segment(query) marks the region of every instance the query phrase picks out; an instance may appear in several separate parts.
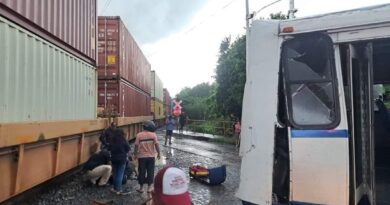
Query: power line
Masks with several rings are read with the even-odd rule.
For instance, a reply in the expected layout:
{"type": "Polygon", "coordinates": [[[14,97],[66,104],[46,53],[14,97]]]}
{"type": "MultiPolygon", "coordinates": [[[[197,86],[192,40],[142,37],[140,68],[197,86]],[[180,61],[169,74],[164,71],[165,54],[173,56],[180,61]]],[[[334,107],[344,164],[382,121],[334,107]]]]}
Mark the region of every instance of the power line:
{"type": "MultiPolygon", "coordinates": [[[[232,0],[230,1],[219,9],[219,10],[214,12],[210,15],[195,25],[188,29],[179,36],[179,38],[184,36],[187,35],[193,31],[198,27],[204,23],[208,20],[214,17],[218,13],[230,6],[230,5],[236,1],[237,0],[232,0]]],[[[146,57],[150,57],[154,55],[160,51],[161,49],[156,50],[158,51],[153,52],[146,57]]]]}
{"type": "Polygon", "coordinates": [[[257,10],[258,11],[253,12],[253,16],[252,17],[254,16],[261,11],[279,2],[283,0],[277,0],[275,1],[270,3],[264,6],[257,10]]]}
{"type": "Polygon", "coordinates": [[[104,15],[103,14],[109,6],[111,2],[111,0],[107,0],[101,11],[100,10],[100,15],[104,15]]]}
{"type": "Polygon", "coordinates": [[[196,29],[196,27],[200,26],[202,24],[208,20],[213,17],[219,12],[225,9],[229,6],[235,1],[237,0],[233,0],[231,1],[222,7],[221,8],[220,10],[213,13],[203,20],[201,21],[196,25],[192,27],[185,32],[184,31],[184,35],[185,35],[191,32],[196,29]]]}

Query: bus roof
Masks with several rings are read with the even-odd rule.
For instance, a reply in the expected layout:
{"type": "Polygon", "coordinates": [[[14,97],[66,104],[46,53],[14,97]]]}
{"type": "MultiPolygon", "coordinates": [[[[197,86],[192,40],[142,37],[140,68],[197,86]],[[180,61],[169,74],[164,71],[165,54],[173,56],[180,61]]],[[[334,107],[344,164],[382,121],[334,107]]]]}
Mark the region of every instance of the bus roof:
{"type": "Polygon", "coordinates": [[[302,18],[287,20],[280,21],[280,32],[282,32],[284,28],[291,27],[292,29],[290,33],[304,33],[309,32],[330,30],[345,29],[355,27],[368,26],[381,24],[390,23],[390,4],[382,4],[384,5],[379,5],[344,11],[337,12],[302,18]]]}

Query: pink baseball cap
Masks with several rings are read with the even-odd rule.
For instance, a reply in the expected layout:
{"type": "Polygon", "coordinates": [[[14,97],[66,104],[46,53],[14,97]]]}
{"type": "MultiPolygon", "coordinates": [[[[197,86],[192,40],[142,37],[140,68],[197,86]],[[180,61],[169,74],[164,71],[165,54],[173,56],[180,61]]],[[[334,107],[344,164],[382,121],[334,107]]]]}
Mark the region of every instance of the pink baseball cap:
{"type": "Polygon", "coordinates": [[[168,205],[191,205],[190,196],[188,190],[188,184],[185,173],[182,170],[175,167],[169,167],[169,166],[160,170],[157,174],[155,178],[154,187],[155,197],[157,198],[154,200],[159,202],[159,204],[168,205]]]}

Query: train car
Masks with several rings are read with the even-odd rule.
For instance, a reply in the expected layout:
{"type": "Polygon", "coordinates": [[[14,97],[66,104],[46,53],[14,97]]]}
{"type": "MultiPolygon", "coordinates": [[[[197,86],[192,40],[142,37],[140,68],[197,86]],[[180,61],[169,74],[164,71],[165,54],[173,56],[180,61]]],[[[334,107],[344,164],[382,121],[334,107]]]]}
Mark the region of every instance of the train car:
{"type": "Polygon", "coordinates": [[[96,61],[96,29],[97,13],[96,15],[97,4],[96,0],[83,0],[66,1],[62,0],[56,1],[48,1],[38,0],[34,1],[16,0],[0,0],[0,14],[12,22],[26,29],[56,46],[91,65],[95,65],[96,61]]]}
{"type": "Polygon", "coordinates": [[[165,121],[164,109],[163,98],[164,97],[163,90],[163,84],[159,77],[156,73],[155,71],[151,71],[151,76],[150,74],[151,82],[151,112],[153,116],[155,122],[160,125],[163,125],[165,121]]]}
{"type": "Polygon", "coordinates": [[[377,89],[382,84],[390,84],[390,4],[364,8],[299,19],[280,20],[254,20],[248,30],[247,43],[247,79],[244,92],[240,155],[242,156],[240,183],[237,195],[246,204],[333,204],[337,205],[378,204],[388,204],[390,200],[390,154],[390,116],[384,104],[384,98],[377,89]]]}
{"type": "Polygon", "coordinates": [[[129,117],[140,116],[149,116],[151,103],[150,94],[144,92],[122,78],[121,80],[98,80],[98,94],[99,92],[98,103],[99,101],[98,107],[103,108],[101,113],[98,115],[107,116],[129,117]]]}
{"type": "Polygon", "coordinates": [[[163,91],[164,100],[163,98],[164,112],[164,116],[168,116],[172,114],[172,99],[169,92],[167,88],[164,88],[163,91]]]}
{"type": "Polygon", "coordinates": [[[140,48],[128,30],[119,16],[98,16],[98,76],[99,80],[109,80],[116,79],[118,80],[123,79],[132,84],[137,88],[150,95],[151,89],[151,85],[150,76],[151,66],[140,48]]]}
{"type": "MultiPolygon", "coordinates": [[[[77,0],[69,1],[65,0],[49,1],[0,0],[0,155],[0,203],[74,168],[85,162],[91,154],[90,148],[98,142],[101,130],[108,126],[112,119],[102,118],[97,118],[97,96],[98,85],[96,67],[96,53],[95,49],[97,28],[96,15],[96,0],[77,0]]],[[[145,120],[151,119],[146,110],[144,114],[133,117],[119,117],[114,119],[125,132],[128,139],[133,138],[142,128],[141,124],[145,120]]],[[[150,81],[150,75],[145,76],[144,83],[150,81]]],[[[120,85],[127,93],[125,86],[120,85]]],[[[148,87],[145,93],[150,92],[148,87]]],[[[146,106],[144,110],[151,109],[146,106]]]]}
{"type": "Polygon", "coordinates": [[[134,39],[122,21],[120,17],[116,16],[98,16],[98,77],[99,81],[98,92],[98,106],[102,112],[101,115],[104,116],[111,115],[123,117],[146,116],[150,115],[151,98],[150,97],[150,65],[134,39]]]}

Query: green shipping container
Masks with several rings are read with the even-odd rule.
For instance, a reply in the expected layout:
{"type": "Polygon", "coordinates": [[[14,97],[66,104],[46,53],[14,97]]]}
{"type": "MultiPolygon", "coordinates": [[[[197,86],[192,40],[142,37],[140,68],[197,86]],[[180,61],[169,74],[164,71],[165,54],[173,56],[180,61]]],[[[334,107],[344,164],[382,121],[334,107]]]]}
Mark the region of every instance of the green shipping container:
{"type": "Polygon", "coordinates": [[[97,92],[96,70],[93,66],[68,53],[56,46],[11,22],[0,16],[0,123],[12,123],[21,122],[44,121],[75,120],[96,119],[97,92]]]}
{"type": "Polygon", "coordinates": [[[161,80],[158,75],[157,75],[155,71],[151,71],[151,98],[160,101],[162,104],[163,102],[163,84],[161,80]]]}

